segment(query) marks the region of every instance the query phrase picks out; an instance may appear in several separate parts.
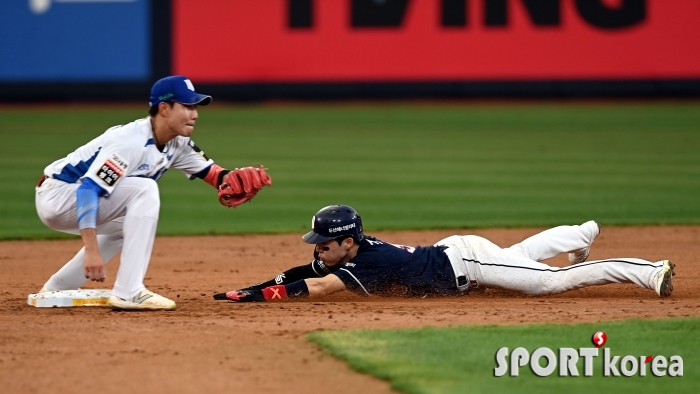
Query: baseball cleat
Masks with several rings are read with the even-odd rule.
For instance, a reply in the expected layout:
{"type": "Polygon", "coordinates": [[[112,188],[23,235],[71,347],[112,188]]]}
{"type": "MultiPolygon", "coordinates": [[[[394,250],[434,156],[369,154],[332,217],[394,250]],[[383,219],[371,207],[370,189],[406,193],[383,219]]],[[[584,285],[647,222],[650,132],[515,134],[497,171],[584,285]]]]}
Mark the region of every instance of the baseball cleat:
{"type": "Polygon", "coordinates": [[[109,306],[116,310],[174,310],[176,307],[176,303],[171,300],[152,292],[147,289],[143,289],[137,296],[127,300],[116,296],[111,296],[108,301],[109,306]]]}
{"type": "MultiPolygon", "coordinates": [[[[590,249],[591,245],[586,247],[572,252],[568,254],[568,259],[570,264],[578,264],[586,261],[590,253],[590,249]]],[[[600,233],[601,225],[596,222],[594,222],[597,226],[597,232],[593,238],[592,242],[598,237],[600,233]]]]}
{"type": "Polygon", "coordinates": [[[656,275],[654,279],[655,283],[655,290],[658,295],[663,298],[669,297],[674,289],[672,283],[672,278],[675,274],[674,269],[675,265],[669,260],[664,260],[663,265],[661,269],[656,275]]]}

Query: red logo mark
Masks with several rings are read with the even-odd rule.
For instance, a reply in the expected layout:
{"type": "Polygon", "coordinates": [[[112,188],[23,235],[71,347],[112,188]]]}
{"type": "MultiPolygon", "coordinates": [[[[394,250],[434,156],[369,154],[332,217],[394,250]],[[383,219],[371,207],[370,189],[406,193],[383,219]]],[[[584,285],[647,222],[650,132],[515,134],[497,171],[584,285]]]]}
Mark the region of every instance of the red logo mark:
{"type": "Polygon", "coordinates": [[[652,361],[652,355],[649,355],[646,359],[644,363],[646,363],[644,364],[648,363],[652,361]]]}
{"type": "Polygon", "coordinates": [[[280,292],[280,289],[278,288],[273,287],[269,288],[271,289],[273,293],[270,298],[270,300],[275,299],[282,299],[282,297],[279,292],[280,292]]]}
{"type": "Polygon", "coordinates": [[[592,341],[596,348],[600,348],[600,347],[604,346],[607,341],[607,336],[604,332],[600,331],[595,333],[592,337],[592,341]]]}

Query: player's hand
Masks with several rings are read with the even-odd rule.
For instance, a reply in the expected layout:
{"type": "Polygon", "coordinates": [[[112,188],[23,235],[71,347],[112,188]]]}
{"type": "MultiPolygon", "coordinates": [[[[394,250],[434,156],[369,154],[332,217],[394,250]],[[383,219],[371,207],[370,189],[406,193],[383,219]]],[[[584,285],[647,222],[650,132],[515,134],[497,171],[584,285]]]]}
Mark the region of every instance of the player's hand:
{"type": "Polygon", "coordinates": [[[84,272],[85,278],[94,281],[100,282],[104,282],[107,276],[106,267],[102,258],[98,252],[90,252],[86,251],[84,261],[84,272]]]}
{"type": "Polygon", "coordinates": [[[262,290],[254,289],[246,289],[242,290],[235,290],[224,293],[220,293],[214,294],[213,298],[216,300],[227,300],[237,302],[265,302],[266,300],[263,294],[262,290]]]}

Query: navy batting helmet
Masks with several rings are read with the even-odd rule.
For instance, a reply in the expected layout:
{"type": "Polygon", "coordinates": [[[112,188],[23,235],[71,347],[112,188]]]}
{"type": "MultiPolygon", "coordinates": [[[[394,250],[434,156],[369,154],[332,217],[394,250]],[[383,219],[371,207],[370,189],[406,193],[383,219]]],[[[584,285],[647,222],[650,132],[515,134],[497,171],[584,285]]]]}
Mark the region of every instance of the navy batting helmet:
{"type": "Polygon", "coordinates": [[[321,209],[314,216],[312,220],[312,230],[302,237],[305,242],[311,244],[317,244],[345,236],[352,236],[355,240],[360,241],[364,239],[362,223],[359,213],[351,207],[346,205],[332,205],[321,209]]]}

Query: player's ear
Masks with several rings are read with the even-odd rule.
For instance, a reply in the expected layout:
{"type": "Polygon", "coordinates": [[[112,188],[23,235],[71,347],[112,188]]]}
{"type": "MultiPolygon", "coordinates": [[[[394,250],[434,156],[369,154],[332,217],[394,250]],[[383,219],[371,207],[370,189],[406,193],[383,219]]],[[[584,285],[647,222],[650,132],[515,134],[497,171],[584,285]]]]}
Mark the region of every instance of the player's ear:
{"type": "Polygon", "coordinates": [[[352,237],[348,237],[348,238],[343,239],[344,246],[348,249],[352,247],[355,243],[354,239],[352,237]]]}
{"type": "Polygon", "coordinates": [[[164,102],[160,102],[158,105],[158,112],[161,116],[166,117],[167,117],[169,110],[171,107],[172,106],[168,103],[164,102]]]}

